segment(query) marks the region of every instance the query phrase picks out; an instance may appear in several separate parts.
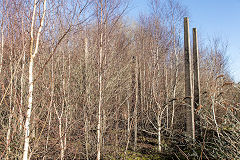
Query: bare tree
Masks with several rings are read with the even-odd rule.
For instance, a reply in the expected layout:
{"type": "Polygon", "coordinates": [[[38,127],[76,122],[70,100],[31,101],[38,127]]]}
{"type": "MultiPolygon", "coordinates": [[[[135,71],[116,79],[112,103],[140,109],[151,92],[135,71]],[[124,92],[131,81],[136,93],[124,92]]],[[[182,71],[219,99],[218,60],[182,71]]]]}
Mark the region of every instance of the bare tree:
{"type": "Polygon", "coordinates": [[[31,36],[30,49],[30,53],[29,72],[29,93],[28,104],[27,115],[25,123],[24,134],[25,132],[24,147],[23,160],[28,160],[28,155],[30,130],[30,121],[32,108],[33,94],[33,71],[34,59],[38,51],[40,36],[42,29],[42,28],[44,24],[44,20],[46,12],[46,0],[44,0],[43,5],[43,13],[37,35],[35,45],[34,44],[34,40],[33,31],[34,33],[35,20],[37,5],[37,1],[35,0],[34,3],[34,7],[32,15],[31,36]],[[35,48],[33,47],[35,46],[35,48]]]}

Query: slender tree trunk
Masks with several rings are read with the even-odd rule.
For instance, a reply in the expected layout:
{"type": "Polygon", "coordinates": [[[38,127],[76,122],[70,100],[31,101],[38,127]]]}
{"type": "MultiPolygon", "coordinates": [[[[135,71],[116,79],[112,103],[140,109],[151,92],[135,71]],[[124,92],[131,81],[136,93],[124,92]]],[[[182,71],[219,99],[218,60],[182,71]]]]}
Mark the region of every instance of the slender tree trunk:
{"type": "MultiPolygon", "coordinates": [[[[136,100],[136,93],[137,95],[136,90],[136,60],[135,56],[133,56],[131,62],[131,89],[130,91],[131,97],[130,110],[129,108],[130,113],[129,114],[130,122],[133,122],[133,127],[134,127],[135,123],[134,122],[135,118],[134,120],[135,113],[133,112],[135,112],[134,108],[135,110],[136,100]]],[[[133,132],[132,133],[130,129],[131,136],[130,134],[130,142],[134,141],[134,137],[136,137],[132,134],[134,134],[134,128],[133,128],[133,132]]]]}
{"type": "MultiPolygon", "coordinates": [[[[49,117],[48,128],[46,142],[45,149],[45,153],[47,153],[48,149],[49,135],[50,137],[49,133],[50,135],[51,124],[52,116],[52,112],[50,107],[49,112],[49,117]]],[[[47,159],[46,158],[45,159],[46,155],[44,155],[43,160],[47,159]]]]}
{"type": "Polygon", "coordinates": [[[102,107],[103,99],[102,95],[103,85],[102,78],[103,80],[103,35],[103,28],[104,30],[103,23],[103,18],[104,11],[103,0],[101,0],[100,3],[100,21],[99,32],[100,37],[99,46],[99,68],[98,75],[99,91],[99,95],[98,112],[98,116],[97,133],[97,160],[100,160],[101,156],[101,147],[102,135],[101,131],[102,121],[102,115],[101,117],[102,111],[102,107]]]}
{"type": "MultiPolygon", "coordinates": [[[[49,114],[49,117],[48,128],[46,142],[45,149],[45,153],[47,153],[48,148],[48,144],[50,135],[49,136],[51,127],[52,113],[53,98],[54,94],[54,55],[52,56],[51,71],[51,94],[49,108],[49,112],[48,110],[49,114]]],[[[45,157],[46,155],[43,157],[43,160],[45,160],[45,157]]]]}
{"type": "Polygon", "coordinates": [[[169,126],[169,112],[168,97],[168,76],[166,64],[165,62],[164,69],[164,76],[165,78],[164,83],[165,97],[165,102],[164,102],[166,106],[166,127],[168,130],[169,126]]]}
{"type": "Polygon", "coordinates": [[[216,94],[215,91],[212,97],[211,95],[212,103],[211,107],[212,109],[213,119],[215,124],[218,137],[219,139],[220,137],[219,133],[219,129],[216,119],[215,106],[215,100],[216,94]]]}
{"type": "MultiPolygon", "coordinates": [[[[70,115],[71,115],[70,111],[71,113],[70,108],[70,96],[71,88],[70,90],[71,84],[70,85],[71,79],[71,54],[72,53],[68,52],[68,79],[67,81],[68,85],[67,83],[68,90],[67,95],[67,99],[65,98],[66,105],[65,114],[65,122],[64,137],[64,152],[66,151],[67,143],[67,135],[68,125],[70,121],[71,123],[71,119],[70,115]]],[[[66,92],[66,90],[63,91],[66,92]]],[[[65,92],[64,94],[66,94],[65,92]]],[[[66,97],[65,95],[64,97],[66,97]]]]}
{"type": "Polygon", "coordinates": [[[106,110],[102,108],[102,113],[101,111],[102,115],[101,118],[102,122],[101,123],[101,147],[103,151],[104,148],[105,142],[104,135],[105,131],[106,133],[106,127],[107,121],[106,110]]]}
{"type": "Polygon", "coordinates": [[[131,131],[130,120],[130,104],[128,99],[127,102],[127,141],[125,151],[125,155],[126,155],[128,148],[131,135],[131,131]]]}
{"type": "Polygon", "coordinates": [[[84,118],[85,124],[84,122],[85,128],[84,126],[85,130],[85,145],[86,159],[89,160],[88,146],[89,144],[88,127],[88,123],[87,108],[88,102],[89,88],[87,83],[88,79],[88,74],[87,76],[88,70],[88,59],[89,55],[88,50],[88,38],[85,38],[85,51],[84,58],[85,62],[84,60],[83,73],[84,71],[83,76],[83,83],[85,98],[85,102],[83,110],[84,110],[84,118]]]}
{"type": "Polygon", "coordinates": [[[0,75],[2,71],[2,65],[4,64],[2,64],[4,49],[4,34],[3,23],[3,19],[2,17],[1,28],[1,47],[0,60],[0,75]]]}
{"type": "MultiPolygon", "coordinates": [[[[102,102],[103,104],[102,93],[103,85],[102,80],[103,72],[102,68],[103,58],[103,9],[104,11],[103,4],[103,0],[101,0],[100,3],[100,19],[98,28],[100,37],[99,38],[99,57],[98,80],[99,93],[98,106],[98,113],[97,117],[98,121],[97,128],[97,160],[100,160],[101,158],[101,149],[102,135],[101,131],[102,125],[102,102]]],[[[99,4],[96,5],[99,7],[99,4]]]]}
{"type": "Polygon", "coordinates": [[[158,131],[157,129],[158,141],[158,151],[161,152],[162,152],[162,149],[161,144],[162,146],[161,141],[161,135],[162,123],[162,119],[164,111],[167,107],[166,105],[163,109],[158,103],[158,110],[159,110],[157,114],[159,115],[157,115],[157,119],[158,129],[157,127],[158,131]]]}
{"type": "MultiPolygon", "coordinates": [[[[157,129],[158,141],[158,151],[161,152],[162,151],[161,144],[161,113],[158,113],[157,117],[158,131],[157,129]]],[[[158,107],[160,111],[160,106],[158,106],[158,107]]]]}
{"type": "Polygon", "coordinates": [[[89,140],[88,130],[89,126],[88,128],[89,124],[88,126],[88,121],[86,113],[85,112],[84,118],[85,116],[85,124],[84,122],[85,128],[85,147],[86,155],[86,159],[89,160],[89,155],[88,151],[89,149],[88,150],[89,140]]]}
{"type": "MultiPolygon", "coordinates": [[[[58,123],[58,128],[60,143],[60,159],[62,160],[64,159],[64,155],[65,147],[64,138],[63,133],[64,135],[62,120],[63,120],[63,116],[65,103],[65,93],[62,101],[62,105],[60,113],[58,111],[56,107],[55,102],[54,104],[55,112],[57,116],[59,124],[58,123]]],[[[63,78],[63,90],[65,89],[64,80],[63,78]]]]}
{"type": "Polygon", "coordinates": [[[59,130],[60,144],[61,148],[60,159],[63,160],[64,158],[64,143],[63,138],[64,138],[62,134],[62,113],[59,119],[59,130]]]}
{"type": "Polygon", "coordinates": [[[63,88],[63,93],[62,108],[61,115],[59,119],[59,134],[61,145],[61,160],[65,159],[64,158],[65,148],[65,137],[64,128],[62,123],[64,112],[66,117],[67,117],[67,116],[65,112],[66,108],[64,107],[68,105],[66,101],[66,93],[65,78],[65,64],[64,51],[63,54],[63,74],[62,72],[63,80],[62,78],[63,84],[62,82],[63,88]]]}
{"type": "Polygon", "coordinates": [[[32,108],[33,92],[33,72],[34,58],[38,52],[39,43],[40,35],[44,23],[44,19],[46,11],[46,0],[44,0],[44,2],[43,6],[44,6],[43,10],[43,14],[41,19],[40,26],[38,30],[36,41],[34,52],[32,52],[33,50],[33,44],[34,40],[33,37],[33,33],[35,21],[35,16],[36,10],[37,0],[34,0],[34,6],[32,18],[31,33],[30,52],[29,72],[29,84],[28,82],[29,87],[28,104],[27,112],[26,117],[24,132],[25,134],[24,145],[23,160],[28,160],[29,139],[30,133],[30,121],[32,108]]]}
{"type": "MultiPolygon", "coordinates": [[[[9,155],[11,150],[10,146],[11,136],[12,123],[13,113],[13,109],[11,108],[10,111],[9,117],[8,120],[8,128],[6,140],[7,144],[6,145],[7,149],[6,154],[6,159],[8,160],[9,159],[9,155]]],[[[10,107],[13,107],[12,106],[11,102],[10,101],[10,107]]],[[[9,100],[11,101],[13,100],[9,100]]]]}
{"type": "Polygon", "coordinates": [[[175,106],[176,92],[177,84],[178,70],[178,58],[175,52],[176,65],[175,66],[175,73],[173,79],[174,79],[173,82],[173,97],[172,106],[172,110],[171,125],[172,130],[173,128],[174,121],[175,111],[175,106]]]}
{"type": "Polygon", "coordinates": [[[97,134],[97,160],[100,160],[101,152],[101,124],[102,126],[101,122],[103,120],[101,120],[102,104],[102,86],[103,88],[102,79],[102,69],[103,53],[103,34],[101,30],[100,39],[100,44],[99,57],[100,55],[99,60],[99,98],[98,113],[98,117],[97,134]]]}
{"type": "MultiPolygon", "coordinates": [[[[63,96],[62,105],[60,113],[58,111],[55,104],[54,103],[55,112],[57,116],[59,124],[58,123],[58,128],[60,143],[60,159],[63,160],[64,158],[64,138],[63,133],[64,135],[62,120],[63,120],[63,116],[65,104],[65,93],[63,96]]],[[[65,90],[65,82],[63,78],[63,90],[65,90]]],[[[64,74],[64,72],[62,73],[64,74]]],[[[62,76],[64,77],[64,75],[62,76]]],[[[63,65],[64,67],[64,64],[63,65]]]]}
{"type": "Polygon", "coordinates": [[[63,160],[65,155],[66,138],[67,119],[67,113],[68,109],[67,108],[68,104],[66,98],[66,93],[65,70],[65,57],[64,53],[66,52],[62,52],[62,83],[63,97],[62,102],[62,106],[60,116],[57,110],[56,108],[56,113],[58,117],[59,123],[59,134],[61,150],[60,156],[61,160],[63,160]],[[65,128],[64,130],[63,119],[63,115],[65,115],[65,128]]]}
{"type": "Polygon", "coordinates": [[[33,58],[30,59],[29,68],[29,91],[28,106],[26,119],[25,126],[24,131],[25,129],[25,140],[24,147],[23,160],[28,160],[28,152],[29,144],[30,128],[30,119],[32,107],[33,88],[33,58]]]}
{"type": "Polygon", "coordinates": [[[116,108],[116,113],[115,122],[116,120],[115,129],[115,134],[116,132],[115,137],[115,153],[118,153],[118,124],[119,126],[118,119],[119,110],[120,109],[116,108]]]}
{"type": "MultiPolygon", "coordinates": [[[[6,144],[7,148],[6,159],[10,158],[9,157],[10,149],[10,141],[11,133],[12,125],[12,121],[14,109],[13,100],[12,102],[13,94],[13,77],[14,79],[13,74],[13,58],[12,47],[11,46],[10,62],[10,94],[9,101],[10,99],[9,107],[9,111],[10,111],[9,115],[8,124],[8,128],[6,140],[7,142],[6,144]]],[[[14,44],[10,45],[12,46],[14,44]]]]}
{"type": "MultiPolygon", "coordinates": [[[[174,55],[175,61],[174,65],[175,63],[174,68],[175,70],[173,80],[172,87],[173,85],[173,97],[172,95],[173,99],[177,98],[176,97],[176,91],[177,85],[178,69],[178,63],[179,65],[178,58],[176,48],[176,41],[175,36],[176,38],[175,31],[175,24],[172,24],[173,33],[172,31],[173,39],[173,45],[174,55]]],[[[174,99],[172,102],[172,112],[171,127],[173,129],[174,120],[175,112],[175,101],[174,99]]],[[[173,21],[174,23],[174,16],[172,13],[173,21]]]]}
{"type": "Polygon", "coordinates": [[[19,113],[20,111],[19,120],[20,124],[19,131],[21,134],[23,127],[23,114],[24,98],[24,87],[25,81],[24,77],[25,79],[24,75],[25,76],[24,72],[25,68],[25,42],[24,38],[23,23],[23,19],[22,21],[22,35],[23,33],[22,42],[23,48],[22,53],[23,55],[22,60],[21,75],[21,81],[20,79],[21,83],[20,81],[21,85],[21,89],[20,93],[21,91],[20,104],[20,108],[19,113]]]}
{"type": "Polygon", "coordinates": [[[137,148],[137,141],[138,125],[138,108],[139,102],[138,104],[139,98],[139,88],[138,84],[140,83],[138,83],[139,77],[138,79],[139,73],[138,75],[139,70],[138,66],[139,60],[138,62],[138,58],[136,55],[136,61],[135,65],[136,63],[135,70],[135,99],[134,114],[134,152],[137,148]]]}
{"type": "MultiPolygon", "coordinates": [[[[143,93],[142,91],[142,113],[143,111],[142,115],[145,116],[143,114],[145,110],[144,108],[144,104],[145,106],[147,102],[145,101],[147,101],[146,98],[146,64],[147,63],[143,62],[143,74],[142,81],[143,79],[142,87],[143,85],[142,89],[143,93]]],[[[143,117],[142,118],[143,120],[143,117]]]]}

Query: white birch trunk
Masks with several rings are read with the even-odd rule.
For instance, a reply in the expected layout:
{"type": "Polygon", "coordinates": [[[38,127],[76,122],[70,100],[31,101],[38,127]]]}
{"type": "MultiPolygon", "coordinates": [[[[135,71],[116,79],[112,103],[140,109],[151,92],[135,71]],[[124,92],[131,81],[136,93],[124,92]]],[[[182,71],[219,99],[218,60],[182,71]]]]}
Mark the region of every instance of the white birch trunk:
{"type": "Polygon", "coordinates": [[[130,120],[130,107],[129,100],[127,100],[127,142],[125,150],[125,156],[126,154],[128,149],[130,138],[131,133],[130,120]]]}
{"type": "Polygon", "coordinates": [[[101,150],[101,118],[102,102],[102,66],[103,50],[102,46],[103,42],[103,33],[101,33],[100,38],[100,48],[99,52],[100,56],[99,65],[99,98],[98,113],[98,117],[97,134],[97,160],[100,160],[101,150]]]}
{"type": "MultiPolygon", "coordinates": [[[[168,74],[167,67],[165,67],[164,68],[165,72],[164,70],[165,80],[164,84],[165,92],[165,97],[166,111],[166,127],[168,130],[169,126],[169,113],[168,98],[168,74]]],[[[166,64],[164,65],[166,66],[166,64]]]]}
{"type": "Polygon", "coordinates": [[[98,117],[97,134],[97,160],[100,160],[101,154],[101,122],[102,103],[102,86],[103,88],[102,79],[102,71],[103,55],[103,1],[101,0],[100,3],[100,11],[101,9],[100,18],[100,37],[99,60],[99,71],[98,75],[99,79],[99,98],[98,113],[98,117]]]}
{"type": "Polygon", "coordinates": [[[61,148],[60,155],[60,159],[63,160],[64,158],[64,140],[63,140],[64,138],[62,132],[62,119],[63,113],[64,101],[63,99],[62,110],[61,108],[61,113],[59,114],[55,104],[54,103],[55,112],[57,116],[59,122],[58,126],[60,143],[60,150],[61,148]]]}
{"type": "MultiPolygon", "coordinates": [[[[61,159],[62,160],[64,159],[65,145],[65,135],[62,128],[63,128],[62,121],[62,119],[65,108],[64,108],[66,100],[65,102],[65,98],[66,96],[65,85],[65,80],[64,75],[65,77],[64,73],[65,75],[65,67],[64,52],[62,52],[62,57],[63,63],[62,61],[63,66],[62,71],[63,69],[62,78],[62,82],[63,92],[63,96],[62,105],[60,117],[57,110],[55,107],[56,111],[56,113],[58,117],[59,123],[59,135],[60,141],[61,151],[60,155],[61,159]],[[64,133],[64,137],[63,135],[64,133]]],[[[66,111],[65,114],[66,118],[67,117],[66,115],[66,111]]]]}
{"type": "Polygon", "coordinates": [[[30,59],[29,68],[29,90],[28,107],[26,116],[25,129],[24,127],[25,132],[24,149],[23,156],[23,160],[28,160],[28,152],[29,144],[30,128],[30,119],[32,107],[33,91],[33,58],[30,59]]]}
{"type": "MultiPolygon", "coordinates": [[[[177,62],[176,66],[175,70],[176,69],[174,77],[173,88],[173,96],[174,100],[176,97],[176,92],[177,84],[178,70],[178,58],[176,52],[177,51],[173,51],[175,52],[176,64],[177,62]]],[[[171,124],[171,128],[173,128],[174,121],[175,111],[175,99],[174,101],[173,99],[172,106],[172,111],[171,124]]]]}
{"type": "MultiPolygon", "coordinates": [[[[179,61],[178,63],[178,58],[176,50],[176,46],[175,33],[175,25],[173,25],[173,37],[174,35],[173,42],[174,52],[175,60],[175,64],[176,62],[175,67],[175,74],[173,78],[174,78],[173,82],[172,86],[173,84],[173,98],[175,99],[176,97],[177,80],[178,74],[178,67],[179,61]]],[[[174,119],[175,113],[175,101],[174,99],[172,102],[172,114],[171,125],[172,130],[173,128],[174,119]]]]}
{"type": "Polygon", "coordinates": [[[21,89],[20,93],[21,92],[20,102],[20,106],[19,113],[20,111],[19,120],[20,124],[19,131],[21,134],[23,127],[23,115],[22,108],[24,104],[23,101],[24,101],[23,99],[24,91],[24,87],[25,79],[24,78],[25,74],[24,76],[25,62],[25,50],[24,37],[23,40],[23,55],[22,62],[21,81],[20,79],[21,83],[20,81],[21,85],[21,89]]]}
{"type": "Polygon", "coordinates": [[[0,73],[1,75],[2,67],[2,62],[4,50],[4,38],[3,25],[3,19],[2,17],[1,31],[1,47],[0,60],[0,73]]]}
{"type": "Polygon", "coordinates": [[[158,114],[157,118],[158,128],[158,132],[157,130],[158,138],[158,151],[161,152],[162,151],[161,144],[161,117],[159,113],[158,114]]]}
{"type": "Polygon", "coordinates": [[[35,16],[36,10],[37,0],[34,0],[34,6],[32,18],[31,32],[31,36],[30,53],[29,72],[29,84],[28,82],[29,87],[28,104],[27,112],[26,117],[24,132],[25,134],[24,143],[23,160],[28,160],[28,155],[30,130],[30,121],[32,108],[33,92],[33,76],[34,58],[38,51],[40,35],[44,23],[44,19],[46,11],[46,0],[44,0],[44,6],[42,18],[40,24],[40,26],[38,30],[37,36],[34,53],[32,55],[33,47],[33,33],[35,21],[35,16]]]}
{"type": "Polygon", "coordinates": [[[9,154],[11,150],[10,145],[10,138],[11,134],[12,120],[13,115],[12,111],[13,113],[12,109],[10,109],[10,113],[9,117],[8,128],[6,142],[7,142],[6,147],[7,145],[6,158],[8,160],[9,158],[9,154]]]}
{"type": "Polygon", "coordinates": [[[60,157],[61,155],[61,160],[65,159],[64,158],[64,144],[62,132],[62,115],[60,119],[59,117],[59,135],[60,139],[61,151],[60,155],[61,153],[60,157]]]}
{"type": "Polygon", "coordinates": [[[134,115],[134,151],[136,150],[137,146],[137,140],[138,124],[138,106],[139,102],[138,104],[139,99],[138,94],[139,89],[138,84],[139,84],[138,79],[138,71],[139,73],[138,65],[139,61],[138,63],[138,57],[136,57],[136,61],[135,72],[135,95],[136,99],[135,100],[134,115]]]}
{"type": "Polygon", "coordinates": [[[88,78],[87,74],[88,70],[88,59],[89,55],[88,50],[88,38],[85,38],[84,43],[85,41],[85,52],[84,56],[85,60],[85,69],[84,73],[85,77],[85,84],[84,83],[86,90],[85,92],[86,96],[85,94],[86,98],[86,101],[84,105],[84,118],[85,124],[84,122],[85,128],[84,126],[85,130],[85,145],[86,159],[89,160],[88,145],[89,145],[88,138],[89,140],[88,135],[88,125],[87,110],[88,101],[89,87],[87,83],[86,82],[88,82],[88,78]]]}
{"type": "Polygon", "coordinates": [[[158,103],[158,107],[159,111],[157,116],[158,130],[158,151],[161,152],[162,150],[161,144],[162,146],[161,141],[161,135],[162,123],[162,119],[164,111],[167,107],[166,105],[165,108],[162,109],[160,105],[158,103]]]}
{"type": "Polygon", "coordinates": [[[7,148],[6,159],[8,159],[8,156],[10,152],[10,139],[11,133],[12,123],[12,119],[13,115],[14,107],[12,104],[13,88],[13,69],[12,56],[13,56],[12,52],[12,48],[11,46],[10,62],[10,74],[11,72],[10,81],[10,103],[9,105],[10,109],[9,107],[10,112],[9,117],[8,128],[6,140],[7,143],[6,144],[7,148]]]}

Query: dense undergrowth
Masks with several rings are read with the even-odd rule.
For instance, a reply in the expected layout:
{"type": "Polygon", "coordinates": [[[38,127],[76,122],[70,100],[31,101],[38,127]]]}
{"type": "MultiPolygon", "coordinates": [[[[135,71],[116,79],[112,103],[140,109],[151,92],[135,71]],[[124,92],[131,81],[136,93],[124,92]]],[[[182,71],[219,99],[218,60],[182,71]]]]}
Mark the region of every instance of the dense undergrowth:
{"type": "Polygon", "coordinates": [[[225,115],[224,120],[225,118],[226,122],[218,126],[218,132],[215,127],[212,123],[212,128],[209,122],[207,122],[207,126],[203,126],[201,129],[201,134],[195,142],[193,142],[187,137],[181,133],[173,135],[170,130],[165,132],[164,137],[162,141],[162,145],[163,151],[158,153],[158,146],[157,137],[152,135],[146,134],[144,132],[140,133],[138,143],[138,147],[135,152],[131,147],[126,151],[120,149],[118,154],[106,156],[104,159],[110,159],[115,160],[119,159],[134,160],[169,160],[180,159],[199,160],[228,159],[235,160],[240,159],[240,124],[239,120],[236,116],[232,111],[228,111],[225,115]]]}

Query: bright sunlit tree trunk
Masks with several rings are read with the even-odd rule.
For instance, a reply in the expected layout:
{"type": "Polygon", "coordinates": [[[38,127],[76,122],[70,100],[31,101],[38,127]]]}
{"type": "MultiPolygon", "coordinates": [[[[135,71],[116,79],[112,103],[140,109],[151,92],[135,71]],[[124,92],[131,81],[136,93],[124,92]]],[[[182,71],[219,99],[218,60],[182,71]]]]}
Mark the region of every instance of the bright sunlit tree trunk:
{"type": "Polygon", "coordinates": [[[101,154],[101,137],[102,139],[101,132],[101,122],[102,102],[102,86],[103,88],[102,79],[102,72],[103,54],[103,1],[101,0],[100,3],[100,29],[100,34],[99,51],[99,71],[98,75],[99,91],[99,97],[98,112],[98,116],[97,133],[97,160],[100,160],[101,154]]]}
{"type": "Polygon", "coordinates": [[[4,32],[3,25],[3,19],[2,17],[1,28],[1,46],[0,59],[0,73],[1,75],[2,67],[2,61],[3,57],[4,45],[4,34],[3,30],[4,32]]]}
{"type": "Polygon", "coordinates": [[[28,82],[29,87],[28,104],[27,112],[26,117],[24,132],[25,136],[24,141],[24,145],[23,160],[28,160],[28,153],[30,137],[30,121],[32,108],[33,92],[33,72],[34,58],[38,52],[39,41],[42,28],[44,23],[44,19],[46,11],[46,0],[44,0],[43,5],[44,6],[43,10],[43,14],[41,19],[40,24],[37,35],[36,40],[36,42],[34,52],[33,51],[33,46],[34,39],[33,34],[35,21],[35,17],[37,5],[37,0],[34,0],[34,7],[32,16],[31,33],[30,52],[29,72],[29,84],[28,82]]]}

